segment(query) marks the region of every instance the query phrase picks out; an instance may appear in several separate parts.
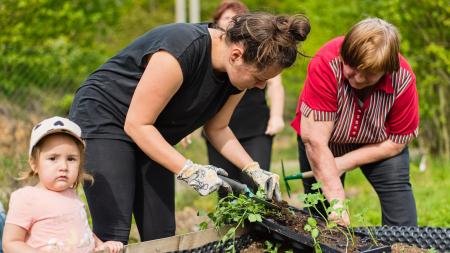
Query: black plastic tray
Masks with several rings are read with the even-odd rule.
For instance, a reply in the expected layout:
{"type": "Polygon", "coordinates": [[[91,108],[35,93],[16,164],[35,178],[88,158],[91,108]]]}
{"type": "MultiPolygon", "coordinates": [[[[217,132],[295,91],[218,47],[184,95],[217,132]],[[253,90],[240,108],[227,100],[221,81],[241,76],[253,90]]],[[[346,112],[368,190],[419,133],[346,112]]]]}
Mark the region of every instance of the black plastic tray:
{"type": "Polygon", "coordinates": [[[437,227],[433,227],[403,226],[374,226],[370,227],[361,227],[355,228],[355,232],[356,231],[369,235],[368,229],[370,229],[377,238],[385,242],[390,244],[397,243],[405,243],[411,245],[413,244],[419,247],[424,249],[428,249],[433,248],[441,252],[450,252],[450,228],[437,227]]]}
{"type": "MultiPolygon", "coordinates": [[[[312,252],[314,243],[312,238],[300,234],[293,231],[289,228],[281,225],[269,219],[263,218],[263,222],[258,224],[257,223],[253,224],[253,229],[260,232],[265,232],[270,234],[274,239],[286,242],[290,244],[294,248],[306,251],[312,252]]],[[[382,245],[376,246],[371,243],[371,239],[366,235],[362,233],[355,232],[356,235],[360,237],[363,242],[367,242],[367,247],[362,248],[358,249],[360,253],[380,253],[384,252],[387,253],[391,252],[391,246],[382,245]]],[[[345,252],[345,248],[343,249],[337,249],[325,244],[320,243],[320,247],[324,253],[340,253],[345,252]]]]}
{"type": "MultiPolygon", "coordinates": [[[[232,240],[228,240],[223,244],[219,246],[220,241],[216,241],[209,243],[197,248],[186,250],[178,251],[174,251],[171,253],[224,253],[226,248],[228,248],[233,242],[232,240]]],[[[240,252],[240,250],[244,249],[250,245],[254,240],[253,236],[250,234],[246,234],[239,237],[235,238],[235,242],[234,240],[236,252],[240,252]]]]}

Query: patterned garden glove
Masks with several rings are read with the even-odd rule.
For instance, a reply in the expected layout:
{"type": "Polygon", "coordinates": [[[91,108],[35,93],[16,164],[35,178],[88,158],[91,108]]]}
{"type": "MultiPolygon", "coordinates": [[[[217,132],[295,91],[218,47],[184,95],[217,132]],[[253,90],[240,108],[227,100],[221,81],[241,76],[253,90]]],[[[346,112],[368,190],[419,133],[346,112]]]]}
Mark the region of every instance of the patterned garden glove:
{"type": "Polygon", "coordinates": [[[212,165],[201,165],[193,163],[191,160],[186,160],[186,161],[182,169],[177,176],[177,179],[181,180],[185,182],[190,186],[196,190],[200,195],[205,196],[217,190],[221,187],[228,193],[232,193],[232,187],[217,176],[219,175],[228,176],[227,172],[223,169],[216,167],[212,165]]]}
{"type": "Polygon", "coordinates": [[[260,168],[259,164],[257,162],[253,162],[244,167],[243,172],[247,175],[252,179],[254,184],[259,188],[264,189],[267,199],[270,200],[272,199],[272,196],[274,196],[276,201],[280,202],[282,199],[279,187],[279,175],[264,170],[260,168]]]}

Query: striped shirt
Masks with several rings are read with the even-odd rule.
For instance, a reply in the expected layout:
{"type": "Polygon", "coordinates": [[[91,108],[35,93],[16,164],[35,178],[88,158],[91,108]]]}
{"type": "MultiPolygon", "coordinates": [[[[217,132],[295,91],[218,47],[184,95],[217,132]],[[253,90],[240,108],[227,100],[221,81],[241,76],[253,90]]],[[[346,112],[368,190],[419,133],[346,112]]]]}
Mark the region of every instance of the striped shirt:
{"type": "Polygon", "coordinates": [[[301,136],[300,122],[302,114],[308,117],[312,111],[315,121],[334,121],[334,126],[329,142],[330,149],[335,156],[340,156],[366,144],[379,143],[388,139],[397,143],[408,143],[418,135],[419,116],[418,109],[418,97],[415,82],[415,76],[405,59],[400,55],[400,68],[397,72],[384,75],[374,87],[370,94],[364,100],[359,102],[354,90],[343,75],[343,63],[340,57],[340,50],[344,37],[338,37],[325,44],[311,61],[308,66],[308,71],[303,90],[300,96],[296,112],[296,117],[292,122],[292,126],[301,136]]]}

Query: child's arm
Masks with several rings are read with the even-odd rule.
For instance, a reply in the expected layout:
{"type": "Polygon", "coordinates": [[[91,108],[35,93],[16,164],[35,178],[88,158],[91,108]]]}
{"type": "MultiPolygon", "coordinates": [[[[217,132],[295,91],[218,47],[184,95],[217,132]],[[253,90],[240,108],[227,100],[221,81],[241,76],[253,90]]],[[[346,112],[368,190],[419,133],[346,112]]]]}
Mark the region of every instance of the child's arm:
{"type": "Polygon", "coordinates": [[[27,235],[27,230],[17,225],[6,223],[3,232],[3,238],[2,240],[4,253],[13,253],[17,252],[24,253],[41,253],[43,252],[31,247],[25,243],[26,233],[27,235]]]}
{"type": "Polygon", "coordinates": [[[121,249],[123,249],[124,246],[122,242],[116,241],[107,241],[105,242],[101,241],[94,233],[95,247],[95,251],[106,250],[104,249],[109,248],[110,251],[108,252],[113,253],[119,253],[121,249]]]}

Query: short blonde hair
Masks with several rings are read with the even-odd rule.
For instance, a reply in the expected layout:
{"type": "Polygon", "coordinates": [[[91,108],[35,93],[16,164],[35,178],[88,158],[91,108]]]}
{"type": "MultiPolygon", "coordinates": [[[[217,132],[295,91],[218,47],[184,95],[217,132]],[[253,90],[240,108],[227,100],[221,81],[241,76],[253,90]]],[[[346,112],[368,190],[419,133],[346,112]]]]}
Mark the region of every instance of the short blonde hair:
{"type": "Polygon", "coordinates": [[[399,70],[400,65],[399,60],[399,37],[397,29],[391,24],[379,18],[369,18],[361,21],[354,25],[347,34],[341,47],[341,56],[345,64],[346,64],[361,71],[370,72],[380,72],[391,73],[399,70]]]}

